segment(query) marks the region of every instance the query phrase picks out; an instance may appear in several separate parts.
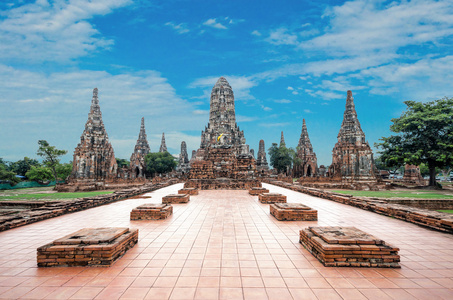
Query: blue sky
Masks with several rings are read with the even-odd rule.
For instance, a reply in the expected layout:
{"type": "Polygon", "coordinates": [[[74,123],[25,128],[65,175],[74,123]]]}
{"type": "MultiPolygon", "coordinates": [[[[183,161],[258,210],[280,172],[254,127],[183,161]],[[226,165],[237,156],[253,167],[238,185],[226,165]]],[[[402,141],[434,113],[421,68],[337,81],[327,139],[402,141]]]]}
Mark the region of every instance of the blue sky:
{"type": "Polygon", "coordinates": [[[105,126],[117,157],[129,159],[139,133],[141,117],[145,117],[146,130],[152,151],[158,151],[162,131],[166,134],[167,145],[171,154],[179,154],[181,141],[186,140],[189,152],[199,147],[201,131],[208,121],[210,91],[218,77],[225,76],[235,92],[237,123],[244,132],[248,145],[257,151],[259,140],[264,139],[267,148],[279,140],[283,130],[287,146],[296,147],[301,132],[302,118],[306,119],[309,135],[320,164],[331,165],[331,155],[342,120],[347,90],[353,90],[359,120],[371,146],[389,133],[390,120],[401,115],[406,100],[426,101],[452,96],[453,68],[453,1],[414,1],[206,1],[88,0],[20,1],[4,0],[0,4],[0,157],[12,161],[27,157],[36,157],[37,141],[42,138],[68,152],[63,161],[70,161],[82,134],[89,110],[93,88],[97,86],[105,126]]]}

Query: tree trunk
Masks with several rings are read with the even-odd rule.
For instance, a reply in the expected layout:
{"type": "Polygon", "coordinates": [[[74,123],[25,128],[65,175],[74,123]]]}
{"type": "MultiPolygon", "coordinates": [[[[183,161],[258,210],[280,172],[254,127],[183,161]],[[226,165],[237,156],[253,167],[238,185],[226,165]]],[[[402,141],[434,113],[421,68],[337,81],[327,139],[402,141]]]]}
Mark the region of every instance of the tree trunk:
{"type": "Polygon", "coordinates": [[[431,166],[429,166],[429,186],[436,186],[436,168],[431,166]]]}

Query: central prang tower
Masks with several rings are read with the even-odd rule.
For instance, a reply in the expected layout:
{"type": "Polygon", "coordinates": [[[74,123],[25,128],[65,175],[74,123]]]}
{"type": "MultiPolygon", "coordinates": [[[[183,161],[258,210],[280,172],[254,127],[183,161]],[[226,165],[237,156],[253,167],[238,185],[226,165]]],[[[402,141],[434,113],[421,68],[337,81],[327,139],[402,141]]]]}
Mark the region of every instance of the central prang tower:
{"type": "Polygon", "coordinates": [[[235,155],[244,154],[249,154],[249,146],[245,144],[244,132],[240,130],[236,122],[235,113],[234,95],[231,87],[227,80],[223,77],[220,77],[212,89],[210,101],[210,112],[209,123],[201,135],[201,143],[200,148],[204,149],[214,145],[220,145],[231,146],[235,155]]]}
{"type": "Polygon", "coordinates": [[[201,134],[201,144],[190,164],[189,181],[184,185],[187,187],[195,187],[203,189],[244,189],[259,185],[258,181],[254,179],[254,173],[256,169],[256,162],[249,150],[249,146],[245,143],[244,132],[240,130],[236,122],[235,113],[234,95],[231,86],[224,77],[220,77],[215,84],[211,92],[210,105],[210,113],[209,122],[201,134]]]}

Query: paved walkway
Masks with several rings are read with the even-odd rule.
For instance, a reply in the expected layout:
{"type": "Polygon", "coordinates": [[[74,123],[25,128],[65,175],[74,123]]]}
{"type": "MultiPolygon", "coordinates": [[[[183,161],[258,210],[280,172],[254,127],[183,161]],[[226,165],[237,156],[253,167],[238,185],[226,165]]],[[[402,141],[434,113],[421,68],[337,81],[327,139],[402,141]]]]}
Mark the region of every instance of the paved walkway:
{"type": "Polygon", "coordinates": [[[279,222],[269,214],[269,205],[261,204],[245,191],[200,191],[199,196],[191,196],[191,203],[174,205],[174,216],[162,221],[129,221],[129,212],[142,203],[161,203],[161,197],[181,189],[182,183],[147,194],[152,199],[131,199],[59,217],[0,233],[0,299],[7,299],[168,299],[371,299],[453,299],[453,235],[428,230],[415,225],[331,201],[317,198],[263,183],[272,192],[278,192],[288,196],[288,202],[299,202],[318,210],[319,222],[279,222]],[[298,243],[299,229],[315,225],[326,226],[354,226],[400,248],[402,269],[330,268],[324,267],[298,243]],[[36,248],[84,227],[103,227],[107,226],[140,228],[139,243],[110,268],[82,267],[36,268],[36,248]]]}

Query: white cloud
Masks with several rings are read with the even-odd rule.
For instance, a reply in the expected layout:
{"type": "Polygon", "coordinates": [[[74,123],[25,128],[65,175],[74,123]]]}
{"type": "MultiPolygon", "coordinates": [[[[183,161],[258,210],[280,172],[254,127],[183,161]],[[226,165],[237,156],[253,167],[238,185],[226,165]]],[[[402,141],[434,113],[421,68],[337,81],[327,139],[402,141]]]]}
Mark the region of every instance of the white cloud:
{"type": "MultiPolygon", "coordinates": [[[[150,70],[126,73],[115,75],[101,71],[78,71],[54,73],[49,75],[37,72],[25,71],[6,66],[0,64],[0,107],[0,128],[16,124],[21,120],[28,121],[12,130],[0,130],[0,152],[6,154],[10,143],[15,145],[14,160],[36,152],[35,140],[44,139],[60,143],[60,148],[69,150],[68,161],[72,155],[72,151],[80,140],[91,102],[92,90],[96,86],[99,90],[99,99],[104,123],[116,154],[120,157],[129,157],[133,149],[140,127],[140,118],[145,116],[146,131],[150,137],[153,133],[174,132],[183,129],[198,131],[207,121],[205,115],[196,114],[196,107],[178,96],[174,89],[160,73],[150,70]]],[[[154,149],[161,142],[148,140],[154,149]]]]}
{"type": "Polygon", "coordinates": [[[283,122],[279,123],[260,123],[259,126],[266,127],[282,127],[286,126],[290,124],[289,122],[283,122]]]}
{"type": "Polygon", "coordinates": [[[290,103],[293,101],[286,99],[280,99],[278,100],[274,100],[275,103],[286,104],[290,103]]]}
{"type": "Polygon", "coordinates": [[[297,43],[297,35],[288,33],[288,29],[282,27],[271,31],[269,35],[265,40],[270,43],[276,45],[296,45],[297,43]]]}
{"type": "Polygon", "coordinates": [[[309,89],[305,89],[305,92],[315,98],[321,98],[322,100],[326,100],[341,99],[345,97],[340,94],[335,92],[329,91],[320,90],[314,91],[309,89]]]}
{"type": "Polygon", "coordinates": [[[203,25],[218,29],[228,29],[228,28],[219,22],[218,23],[216,18],[211,18],[204,22],[203,25]]]}
{"type": "Polygon", "coordinates": [[[187,24],[184,23],[176,24],[172,22],[169,22],[165,23],[165,26],[168,26],[175,30],[178,34],[182,34],[190,32],[191,31],[187,28],[187,24]]]}
{"type": "Polygon", "coordinates": [[[308,109],[307,109],[302,110],[306,113],[314,113],[312,111],[308,109]]]}
{"type": "Polygon", "coordinates": [[[108,0],[102,1],[74,0],[70,1],[56,0],[50,3],[43,0],[13,8],[2,13],[3,17],[0,23],[0,59],[14,59],[22,61],[65,61],[80,57],[101,49],[107,49],[113,45],[114,41],[101,36],[100,32],[88,21],[97,15],[105,15],[120,7],[130,4],[132,0],[108,0]]]}
{"type": "Polygon", "coordinates": [[[288,86],[287,89],[288,90],[292,91],[293,89],[294,91],[294,88],[290,86],[288,86]]]}
{"type": "Polygon", "coordinates": [[[257,36],[261,36],[262,34],[257,30],[255,30],[251,32],[252,35],[257,36]]]}

